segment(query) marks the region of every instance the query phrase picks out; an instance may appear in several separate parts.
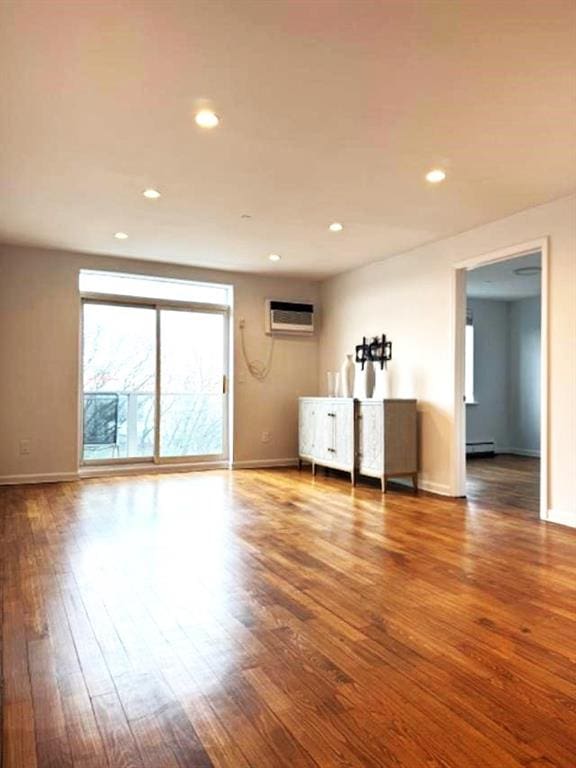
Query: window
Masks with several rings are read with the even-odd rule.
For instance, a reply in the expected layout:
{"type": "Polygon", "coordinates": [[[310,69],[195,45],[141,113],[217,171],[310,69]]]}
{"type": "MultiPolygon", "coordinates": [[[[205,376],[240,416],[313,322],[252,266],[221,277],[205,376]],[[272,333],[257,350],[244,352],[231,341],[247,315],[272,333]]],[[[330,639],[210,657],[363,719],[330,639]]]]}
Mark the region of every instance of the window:
{"type": "Polygon", "coordinates": [[[471,404],[475,403],[474,388],[474,327],[471,321],[467,321],[465,335],[465,400],[467,404],[471,404]]]}
{"type": "Polygon", "coordinates": [[[174,301],[182,301],[190,303],[202,303],[229,306],[231,302],[231,287],[226,285],[193,282],[185,280],[119,273],[87,270],[80,270],[79,283],[80,292],[84,294],[97,294],[174,301]]]}

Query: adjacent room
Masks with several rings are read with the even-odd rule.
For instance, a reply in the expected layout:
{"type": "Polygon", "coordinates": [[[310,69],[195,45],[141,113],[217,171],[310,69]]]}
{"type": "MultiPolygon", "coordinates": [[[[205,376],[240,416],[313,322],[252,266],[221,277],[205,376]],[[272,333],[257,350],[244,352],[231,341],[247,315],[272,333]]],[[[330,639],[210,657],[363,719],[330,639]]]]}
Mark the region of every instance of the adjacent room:
{"type": "Polygon", "coordinates": [[[467,272],[467,293],[465,369],[467,483],[466,492],[469,499],[480,499],[490,496],[495,505],[502,505],[507,509],[539,515],[540,493],[541,367],[542,352],[541,335],[542,295],[541,282],[541,255],[539,251],[480,267],[467,272]]]}
{"type": "Polygon", "coordinates": [[[576,768],[576,4],[570,0],[0,0],[0,768],[576,768]]]}

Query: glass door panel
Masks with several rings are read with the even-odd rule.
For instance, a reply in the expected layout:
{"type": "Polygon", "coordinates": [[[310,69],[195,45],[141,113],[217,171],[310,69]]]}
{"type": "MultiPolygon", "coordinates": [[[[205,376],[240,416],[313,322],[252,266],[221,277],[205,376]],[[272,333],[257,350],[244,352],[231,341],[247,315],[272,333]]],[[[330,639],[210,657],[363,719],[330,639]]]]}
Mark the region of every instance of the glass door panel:
{"type": "Polygon", "coordinates": [[[160,309],[160,446],[159,453],[161,458],[174,457],[221,456],[226,452],[226,435],[227,403],[224,384],[226,371],[226,316],[222,313],[160,309]]]}
{"type": "Polygon", "coordinates": [[[154,457],[156,367],[156,309],[99,303],[83,303],[83,460],[106,460],[154,457]]]}

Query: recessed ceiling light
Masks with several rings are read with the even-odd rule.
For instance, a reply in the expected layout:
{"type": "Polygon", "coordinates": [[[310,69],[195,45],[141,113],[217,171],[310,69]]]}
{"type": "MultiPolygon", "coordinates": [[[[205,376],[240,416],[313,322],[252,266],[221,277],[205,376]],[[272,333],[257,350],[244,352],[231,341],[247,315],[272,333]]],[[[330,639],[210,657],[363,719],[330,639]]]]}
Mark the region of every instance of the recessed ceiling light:
{"type": "Polygon", "coordinates": [[[195,116],[195,122],[200,126],[206,128],[212,128],[218,125],[220,121],[218,116],[214,112],[210,110],[205,109],[199,111],[195,116]]]}
{"type": "Polygon", "coordinates": [[[439,183],[443,181],[446,177],[446,173],[441,169],[433,169],[426,174],[426,180],[431,183],[439,183]]]}
{"type": "Polygon", "coordinates": [[[114,235],[115,238],[120,240],[124,240],[128,238],[128,237],[127,233],[123,232],[116,232],[114,235]]]}
{"type": "Polygon", "coordinates": [[[334,222],[329,225],[329,230],[332,232],[338,232],[342,231],[344,227],[343,226],[340,222],[334,222]]]}
{"type": "Polygon", "coordinates": [[[157,190],[152,188],[148,188],[143,191],[143,196],[149,199],[158,199],[161,195],[161,193],[157,190]]]}
{"type": "Polygon", "coordinates": [[[272,253],[268,257],[270,261],[277,262],[281,260],[281,256],[278,254],[272,253]]]}

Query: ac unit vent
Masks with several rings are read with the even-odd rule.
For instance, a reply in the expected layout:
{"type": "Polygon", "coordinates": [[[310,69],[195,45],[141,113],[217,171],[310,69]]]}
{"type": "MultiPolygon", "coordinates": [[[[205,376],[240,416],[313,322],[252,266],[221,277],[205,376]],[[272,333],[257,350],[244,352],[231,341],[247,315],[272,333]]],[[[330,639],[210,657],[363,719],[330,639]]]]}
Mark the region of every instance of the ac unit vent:
{"type": "Polygon", "coordinates": [[[291,301],[267,300],[266,305],[266,333],[271,334],[290,334],[309,335],[314,332],[314,305],[309,303],[291,301]]]}

